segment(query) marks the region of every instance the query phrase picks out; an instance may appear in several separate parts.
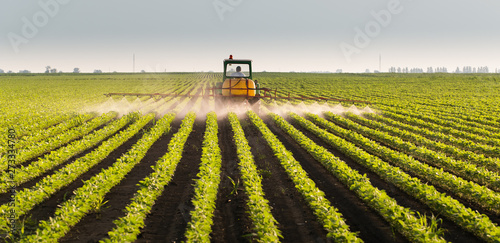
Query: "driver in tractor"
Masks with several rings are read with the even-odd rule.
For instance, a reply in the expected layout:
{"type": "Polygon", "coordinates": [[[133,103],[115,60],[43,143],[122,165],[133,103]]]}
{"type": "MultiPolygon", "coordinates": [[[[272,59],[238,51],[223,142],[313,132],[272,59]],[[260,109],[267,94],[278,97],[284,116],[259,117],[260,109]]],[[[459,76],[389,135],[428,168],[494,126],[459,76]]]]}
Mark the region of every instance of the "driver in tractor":
{"type": "Polygon", "coordinates": [[[232,77],[245,77],[245,76],[241,71],[241,66],[237,66],[236,68],[236,72],[232,73],[231,76],[232,77]]]}

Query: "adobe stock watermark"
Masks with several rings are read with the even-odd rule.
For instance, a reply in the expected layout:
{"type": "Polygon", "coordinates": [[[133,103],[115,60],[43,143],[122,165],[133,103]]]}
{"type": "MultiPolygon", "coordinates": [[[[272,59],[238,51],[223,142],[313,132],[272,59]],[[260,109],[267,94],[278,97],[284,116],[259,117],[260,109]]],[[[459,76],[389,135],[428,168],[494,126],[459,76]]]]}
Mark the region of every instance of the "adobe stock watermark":
{"type": "Polygon", "coordinates": [[[239,5],[244,1],[242,0],[214,0],[212,4],[213,4],[214,8],[218,15],[220,20],[222,21],[224,20],[224,16],[226,12],[231,12],[239,5]]]}
{"type": "Polygon", "coordinates": [[[23,44],[28,44],[30,40],[34,38],[38,34],[40,29],[44,27],[49,23],[50,19],[55,17],[59,13],[61,5],[65,5],[72,0],[39,0],[38,4],[41,9],[33,14],[31,18],[28,18],[24,16],[21,18],[22,26],[19,33],[11,32],[8,33],[7,36],[12,47],[17,54],[20,50],[20,46],[23,44]]]}
{"type": "Polygon", "coordinates": [[[363,49],[368,47],[373,39],[377,37],[381,34],[383,28],[387,28],[393,20],[393,16],[397,15],[403,12],[404,9],[402,5],[400,0],[390,0],[387,4],[386,9],[383,9],[377,12],[373,10],[370,13],[373,19],[369,21],[365,24],[364,29],[357,27],[354,28],[355,35],[353,39],[352,44],[344,42],[340,42],[340,48],[347,62],[351,62],[352,55],[356,54],[360,54],[363,49]]]}

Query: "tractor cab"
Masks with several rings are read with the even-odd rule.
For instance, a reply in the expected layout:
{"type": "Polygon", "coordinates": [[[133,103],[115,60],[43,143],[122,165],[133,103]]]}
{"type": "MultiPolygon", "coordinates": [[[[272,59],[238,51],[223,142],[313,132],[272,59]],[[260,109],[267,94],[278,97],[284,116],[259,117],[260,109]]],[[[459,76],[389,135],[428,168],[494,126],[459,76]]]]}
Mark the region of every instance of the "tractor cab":
{"type": "MultiPolygon", "coordinates": [[[[294,100],[313,100],[347,102],[372,104],[370,102],[335,98],[317,97],[292,97],[289,92],[287,96],[277,96],[277,89],[262,88],[257,80],[253,80],[252,71],[252,60],[246,59],[234,59],[231,54],[228,59],[223,59],[223,73],[221,82],[217,82],[214,87],[207,88],[201,96],[213,97],[215,101],[216,111],[231,106],[250,105],[253,110],[259,113],[260,99],[270,99],[275,100],[279,99],[294,100]]],[[[170,96],[197,97],[200,95],[185,94],[183,95],[176,93],[156,93],[107,93],[106,96],[148,96],[155,99],[165,98],[170,96]]]]}
{"type": "Polygon", "coordinates": [[[248,103],[252,105],[258,101],[260,97],[260,87],[257,81],[252,79],[252,60],[246,59],[233,59],[231,54],[228,59],[224,59],[223,64],[223,69],[222,82],[216,83],[215,92],[216,98],[222,106],[226,106],[230,103],[248,103]]]}
{"type": "Polygon", "coordinates": [[[246,59],[233,59],[232,55],[230,55],[229,59],[224,59],[223,66],[224,69],[223,74],[222,82],[216,83],[216,94],[221,95],[227,97],[242,97],[248,100],[250,98],[260,95],[260,91],[259,86],[257,80],[252,80],[252,60],[246,59]]]}
{"type": "Polygon", "coordinates": [[[233,60],[230,55],[230,59],[225,59],[224,62],[224,70],[223,77],[224,75],[224,80],[228,78],[241,77],[252,79],[252,72],[251,65],[252,61],[250,60],[233,60]]]}

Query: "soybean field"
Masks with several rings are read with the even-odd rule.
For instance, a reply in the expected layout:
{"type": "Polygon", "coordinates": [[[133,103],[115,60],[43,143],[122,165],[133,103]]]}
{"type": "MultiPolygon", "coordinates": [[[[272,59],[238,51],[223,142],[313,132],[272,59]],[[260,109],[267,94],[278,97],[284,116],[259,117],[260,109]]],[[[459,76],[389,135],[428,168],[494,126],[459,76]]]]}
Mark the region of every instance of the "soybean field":
{"type": "Polygon", "coordinates": [[[368,74],[281,73],[253,73],[261,86],[275,91],[277,96],[318,97],[363,101],[367,103],[301,99],[261,99],[259,110],[247,104],[232,104],[221,108],[206,91],[222,79],[222,73],[41,74],[1,74],[0,80],[0,239],[5,242],[465,242],[500,242],[500,74],[392,74],[388,73],[368,74]],[[164,97],[134,96],[104,96],[113,93],[168,93],[173,95],[164,97]]]}

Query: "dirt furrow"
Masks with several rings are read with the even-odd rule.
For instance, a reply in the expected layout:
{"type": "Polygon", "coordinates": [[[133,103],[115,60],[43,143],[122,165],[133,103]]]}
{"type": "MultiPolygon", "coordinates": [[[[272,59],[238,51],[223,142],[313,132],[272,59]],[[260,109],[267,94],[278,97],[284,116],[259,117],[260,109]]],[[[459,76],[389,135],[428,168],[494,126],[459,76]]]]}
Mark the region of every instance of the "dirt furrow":
{"type": "MultiPolygon", "coordinates": [[[[359,164],[333,147],[326,143],[315,135],[304,129],[297,123],[290,121],[292,125],[303,133],[317,144],[326,148],[336,156],[343,160],[352,168],[356,170],[361,174],[366,174],[373,186],[385,191],[388,195],[396,200],[400,206],[409,208],[423,215],[432,216],[433,214],[432,210],[426,205],[415,199],[392,184],[386,182],[375,173],[359,164]]],[[[482,242],[472,234],[462,229],[452,222],[436,214],[442,220],[440,225],[445,231],[444,237],[447,241],[456,242],[482,242]]],[[[384,220],[383,223],[388,225],[384,220]]],[[[366,230],[371,231],[368,227],[366,230]]],[[[371,229],[372,232],[375,229],[371,229]]],[[[379,216],[382,221],[383,219],[379,216]]]]}

